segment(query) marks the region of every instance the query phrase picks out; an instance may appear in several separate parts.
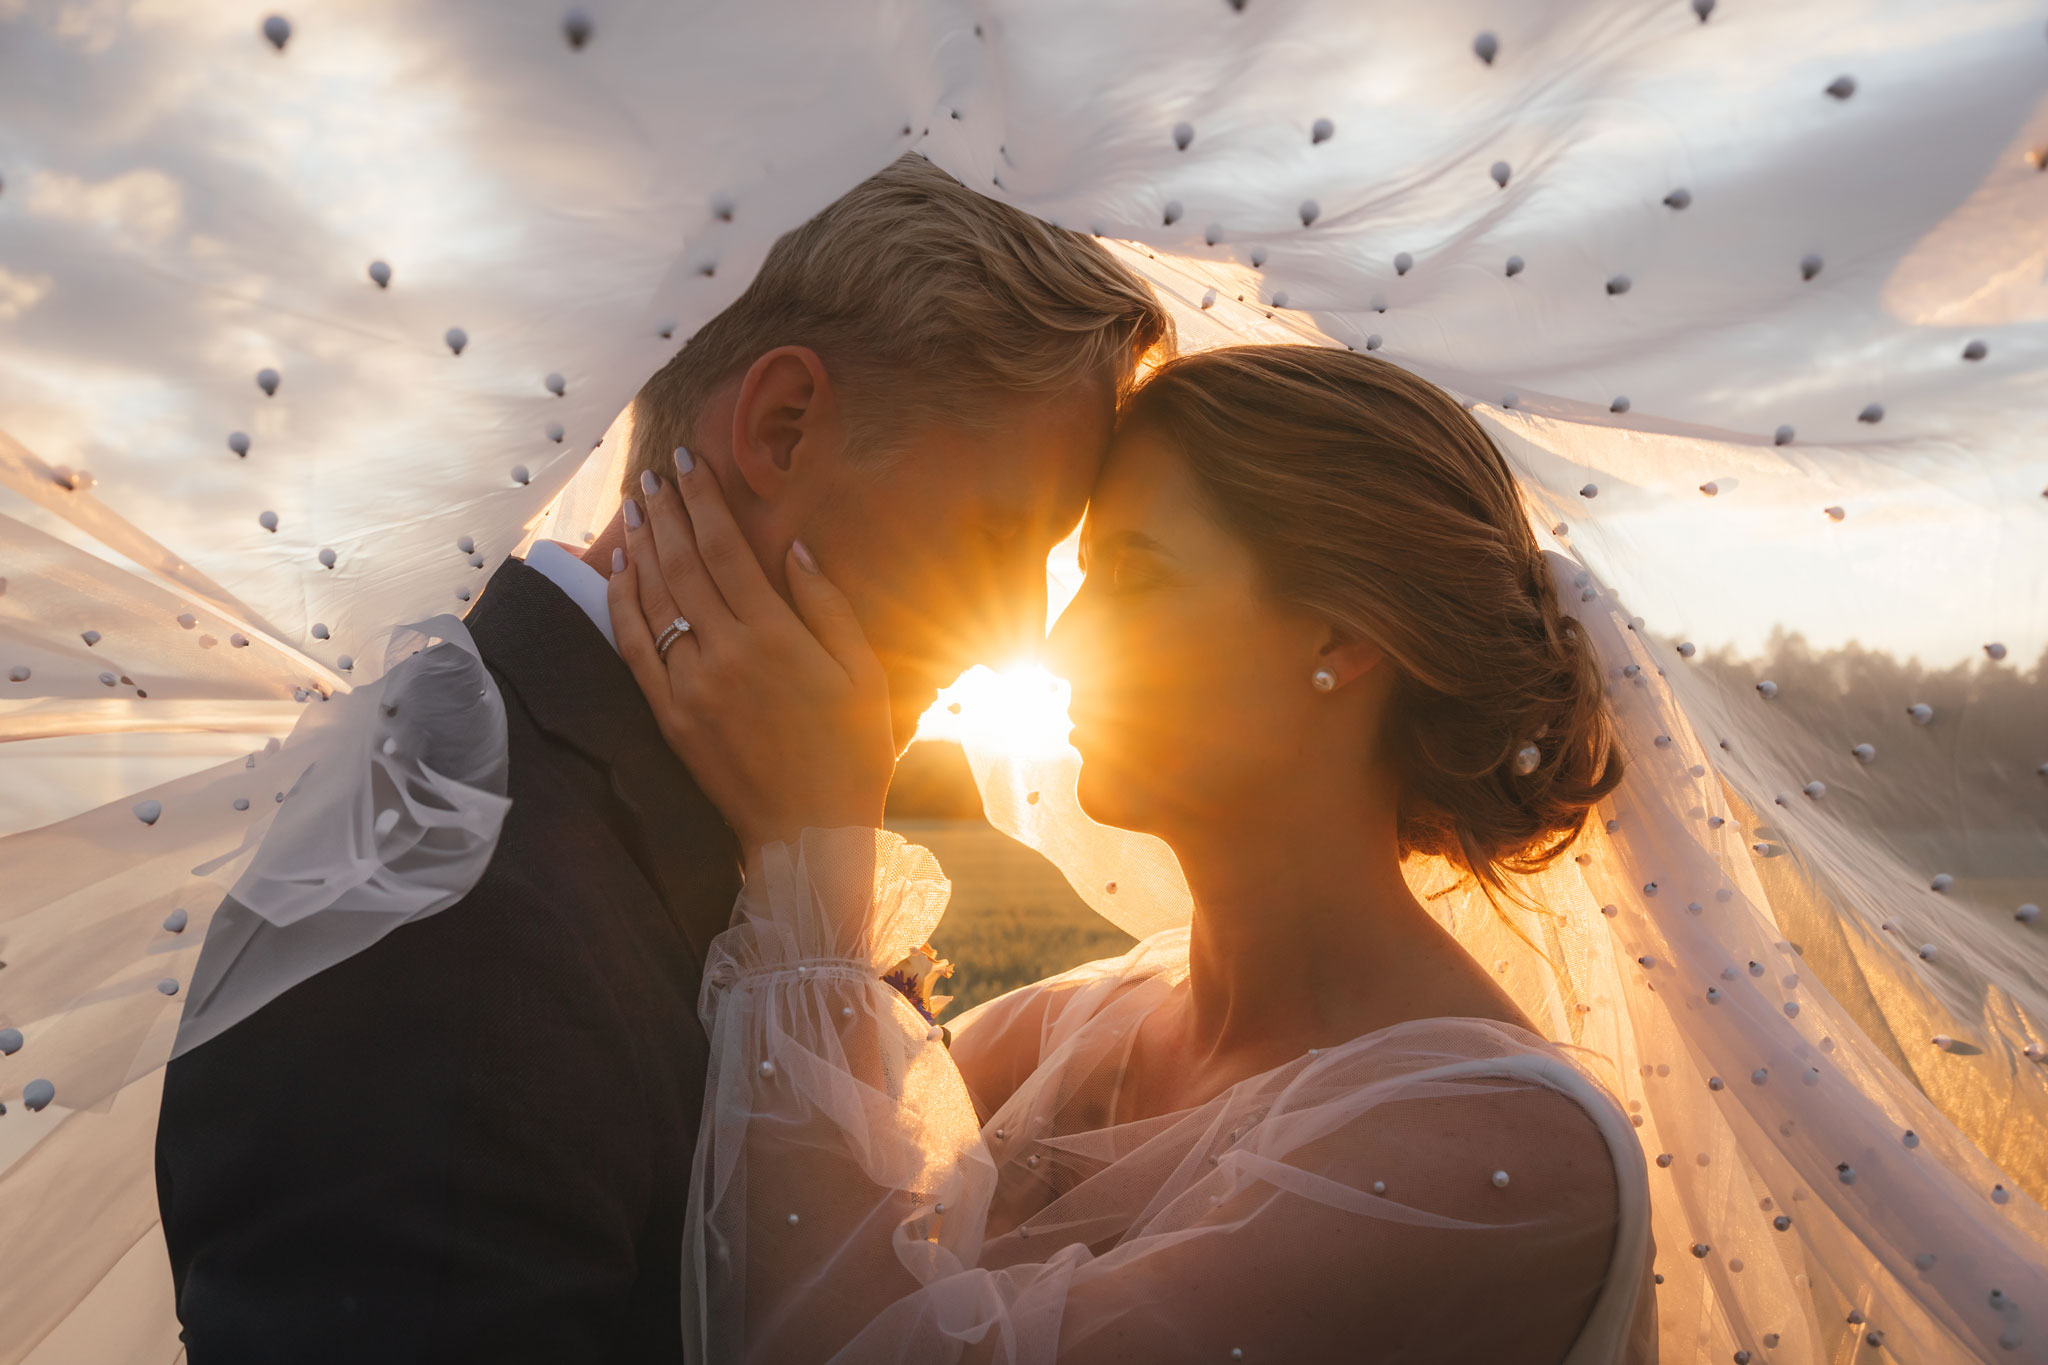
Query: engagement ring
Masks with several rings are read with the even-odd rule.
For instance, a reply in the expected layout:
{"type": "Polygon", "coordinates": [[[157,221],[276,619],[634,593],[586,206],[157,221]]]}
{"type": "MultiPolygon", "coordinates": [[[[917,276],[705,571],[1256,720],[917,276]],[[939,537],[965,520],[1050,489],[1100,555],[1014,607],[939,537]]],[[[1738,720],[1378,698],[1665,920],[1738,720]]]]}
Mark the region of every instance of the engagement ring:
{"type": "Polygon", "coordinates": [[[658,656],[664,660],[667,653],[674,643],[691,630],[691,625],[687,620],[679,616],[667,627],[657,641],[656,647],[658,656]]]}

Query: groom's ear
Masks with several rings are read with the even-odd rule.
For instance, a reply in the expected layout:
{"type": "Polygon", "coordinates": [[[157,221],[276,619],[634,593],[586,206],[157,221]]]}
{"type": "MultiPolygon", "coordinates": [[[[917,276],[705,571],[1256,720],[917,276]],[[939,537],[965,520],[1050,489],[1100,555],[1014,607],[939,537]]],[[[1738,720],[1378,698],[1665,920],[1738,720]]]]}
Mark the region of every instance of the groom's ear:
{"type": "Polygon", "coordinates": [[[844,454],[844,428],[838,394],[826,366],[815,350],[790,344],[765,352],[752,363],[741,379],[733,414],[732,455],[735,470],[756,499],[773,506],[829,479],[844,454]]]}

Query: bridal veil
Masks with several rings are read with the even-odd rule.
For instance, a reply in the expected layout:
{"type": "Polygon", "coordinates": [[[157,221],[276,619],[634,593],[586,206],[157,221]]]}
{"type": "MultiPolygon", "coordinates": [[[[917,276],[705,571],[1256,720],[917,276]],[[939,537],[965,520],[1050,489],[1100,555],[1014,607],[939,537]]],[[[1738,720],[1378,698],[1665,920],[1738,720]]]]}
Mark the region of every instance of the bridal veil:
{"type": "MultiPolygon", "coordinates": [[[[1598,1057],[1652,1164],[1661,1348],[1667,1360],[2048,1359],[2048,953],[2037,911],[2048,884],[2048,13],[2037,0],[1446,0],[984,0],[655,5],[639,0],[268,0],[278,7],[27,0],[0,9],[0,834],[0,1362],[176,1358],[149,1165],[159,1069],[173,1048],[311,971],[452,896],[488,855],[503,807],[489,687],[456,620],[495,563],[539,534],[576,542],[614,508],[620,413],[641,381],[744,287],[772,240],[900,153],[918,150],[979,191],[1111,241],[1173,304],[1187,345],[1299,340],[1375,351],[1460,395],[1516,467],[1569,607],[1593,629],[1622,721],[1631,774],[1582,841],[1506,915],[1426,864],[1416,883],[1552,1037],[1598,1057]],[[260,969],[194,982],[198,946],[223,902],[260,969]],[[407,732],[410,696],[464,720],[407,732]]],[[[1071,761],[1056,738],[973,755],[992,818],[1048,852],[1093,906],[1139,934],[1173,927],[1186,896],[1158,846],[1088,827],[1071,805],[1071,761]]]]}

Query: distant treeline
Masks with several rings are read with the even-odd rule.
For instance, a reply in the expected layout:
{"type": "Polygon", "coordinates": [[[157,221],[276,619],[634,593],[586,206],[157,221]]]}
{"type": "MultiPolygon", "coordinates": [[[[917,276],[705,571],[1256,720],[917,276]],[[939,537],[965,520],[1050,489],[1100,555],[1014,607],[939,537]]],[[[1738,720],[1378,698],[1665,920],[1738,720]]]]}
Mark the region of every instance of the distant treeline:
{"type": "Polygon", "coordinates": [[[2000,662],[1986,657],[1940,669],[1854,644],[1818,652],[1799,634],[1774,633],[1760,658],[1743,658],[1729,649],[1702,656],[1692,665],[1714,671],[1731,692],[1751,690],[1764,679],[1777,683],[1772,716],[1819,745],[1817,778],[1829,783],[1829,802],[1850,804],[1902,852],[1944,864],[1961,856],[1991,876],[2048,876],[2048,779],[2039,770],[2048,760],[2048,650],[2029,667],[2010,658],[2000,662]],[[1878,756],[1867,768],[1849,755],[1860,742],[1874,745],[1878,756]],[[1933,708],[1932,723],[1916,725],[1908,709],[1919,702],[1933,708]]]}

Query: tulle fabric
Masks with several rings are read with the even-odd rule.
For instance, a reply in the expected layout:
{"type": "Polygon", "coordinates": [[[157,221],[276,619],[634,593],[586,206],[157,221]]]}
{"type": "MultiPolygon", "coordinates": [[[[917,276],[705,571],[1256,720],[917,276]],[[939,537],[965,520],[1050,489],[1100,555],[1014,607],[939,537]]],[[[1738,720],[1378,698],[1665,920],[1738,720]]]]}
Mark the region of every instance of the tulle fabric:
{"type": "Polygon", "coordinates": [[[395,631],[382,675],[307,714],[278,755],[298,773],[271,818],[251,827],[242,849],[217,861],[226,867],[247,864],[204,928],[208,951],[195,968],[174,1051],[197,1047],[312,975],[372,945],[397,927],[453,905],[483,876],[509,805],[504,707],[498,688],[461,620],[447,615],[395,631]]]}
{"type": "MultiPolygon", "coordinates": [[[[121,807],[99,809],[11,839],[7,904],[25,912],[0,916],[7,951],[5,1017],[30,1068],[18,1087],[47,1086],[40,1102],[13,1113],[0,1153],[0,1206],[41,1234],[0,1240],[0,1321],[15,1341],[33,1341],[67,1318],[78,1295],[156,1227],[157,1207],[150,1156],[163,1061],[212,1038],[303,980],[374,943],[401,925],[454,904],[484,872],[508,806],[503,702],[462,621],[445,616],[393,630],[379,654],[362,660],[358,687],[331,700],[313,700],[290,736],[121,807]]],[[[161,1324],[164,1307],[152,1302],[146,1321],[161,1324]]],[[[139,1311],[112,1305],[108,1319],[139,1311]]]]}
{"type": "Polygon", "coordinates": [[[929,852],[882,831],[807,831],[796,846],[773,845],[713,952],[702,1004],[714,1051],[691,1206],[690,1358],[701,1361],[1026,1362],[1336,1359],[1359,1353],[1421,1362],[1498,1358],[1519,1329],[1474,1307],[1513,1290],[1519,1273],[1576,1252],[1589,1274],[1559,1291],[1586,1319],[1555,1356],[1580,1365],[1654,1359],[1647,1188],[1642,1155],[1622,1110],[1562,1052],[1510,1024],[1464,1019],[1416,1020],[1301,1057],[1183,1112],[1120,1120],[1119,1096],[1136,1030],[1150,1015],[1185,1007],[1187,931],[1163,931],[1118,960],[1094,963],[991,1002],[960,1020],[953,1045],[981,1077],[1023,1076],[984,1123],[943,1035],[878,975],[937,927],[949,890],[929,852]],[[1553,1176],[1591,1155],[1597,1198],[1577,1199],[1553,1176]]]}
{"type": "MultiPolygon", "coordinates": [[[[1514,462],[1535,520],[1582,569],[1652,687],[1676,706],[1640,749],[1667,785],[1617,795],[1725,819],[1704,848],[1751,917],[1691,937],[1624,893],[1677,880],[1679,838],[1593,836],[1531,894],[1560,921],[1520,921],[1564,971],[1562,983],[1465,890],[1432,902],[1540,1026],[1607,1059],[1651,1161],[1664,1359],[1812,1361],[1864,1354],[1872,1331],[1902,1358],[2048,1360],[2040,1192],[2048,1178],[2048,938],[2024,916],[2048,865],[2038,721],[2048,562],[2043,546],[2042,24],[2033,5],[1926,0],[1453,2],[1064,0],[583,6],[588,41],[566,42],[561,0],[292,0],[282,49],[238,6],[0,6],[0,831],[0,1022],[27,1035],[0,1063],[0,1361],[173,1360],[178,1350],[149,1177],[155,1072],[174,1040],[205,909],[226,892],[252,819],[229,802],[287,789],[272,753],[321,692],[346,695],[388,625],[457,610],[535,532],[576,542],[616,509],[623,406],[685,338],[744,290],[771,241],[911,145],[989,196],[1105,238],[1160,291],[1192,345],[1296,340],[1369,349],[1459,394],[1514,462]],[[1782,1072],[1747,1090],[1757,1056],[1703,1000],[1757,990],[1840,1072],[1810,1095],[1862,1116],[1809,1148],[1779,1132],[1782,1072]],[[1802,691],[1777,632],[1813,651],[1802,691]],[[1631,977],[1646,934],[1663,976],[1631,977]],[[21,1101],[44,1078],[58,1097],[38,1112],[21,1101]]],[[[1143,862],[1068,867],[1098,908],[1135,901],[1143,862]]],[[[1163,901],[1140,934],[1175,923],[1163,901]]]]}

